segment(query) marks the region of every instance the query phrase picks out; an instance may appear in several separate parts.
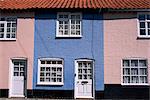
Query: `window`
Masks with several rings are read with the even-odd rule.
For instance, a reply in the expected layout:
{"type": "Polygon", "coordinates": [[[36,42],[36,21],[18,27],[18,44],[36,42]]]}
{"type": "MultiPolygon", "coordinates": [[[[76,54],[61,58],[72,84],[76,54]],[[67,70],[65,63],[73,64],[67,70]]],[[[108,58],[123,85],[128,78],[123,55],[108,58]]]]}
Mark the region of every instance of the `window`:
{"type": "Polygon", "coordinates": [[[58,13],[57,18],[58,19],[57,24],[57,30],[56,37],[81,37],[81,13],[58,13]]]}
{"type": "Polygon", "coordinates": [[[93,61],[91,60],[86,60],[84,61],[80,60],[82,61],[77,61],[78,71],[78,80],[89,80],[93,79],[93,75],[91,74],[93,74],[92,70],[93,72],[93,61]]]}
{"type": "Polygon", "coordinates": [[[62,59],[52,58],[42,58],[44,59],[39,59],[38,66],[38,84],[43,85],[63,85],[63,61],[62,59]]]}
{"type": "Polygon", "coordinates": [[[150,37],[150,13],[140,13],[142,14],[138,14],[139,26],[139,37],[150,37]]]}
{"type": "Polygon", "coordinates": [[[16,32],[17,22],[16,18],[0,18],[0,40],[15,40],[16,38],[16,32]]]}
{"type": "Polygon", "coordinates": [[[122,76],[123,80],[122,81],[124,85],[141,85],[148,84],[148,78],[147,80],[148,76],[147,65],[147,60],[143,59],[124,59],[122,63],[123,67],[122,74],[123,72],[123,78],[122,76]]]}

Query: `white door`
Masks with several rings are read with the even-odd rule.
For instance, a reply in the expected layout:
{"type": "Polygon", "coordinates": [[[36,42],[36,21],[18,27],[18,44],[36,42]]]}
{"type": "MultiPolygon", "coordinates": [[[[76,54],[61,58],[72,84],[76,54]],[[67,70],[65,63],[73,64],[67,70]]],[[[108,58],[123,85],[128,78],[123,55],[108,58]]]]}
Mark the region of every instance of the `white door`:
{"type": "Polygon", "coordinates": [[[93,98],[94,93],[93,76],[93,61],[91,60],[77,60],[75,63],[75,72],[76,70],[75,75],[75,98],[93,98]]]}
{"type": "Polygon", "coordinates": [[[26,95],[24,94],[25,88],[25,76],[26,64],[26,60],[12,60],[12,65],[11,63],[12,67],[11,71],[12,70],[10,85],[11,83],[10,88],[9,97],[23,97],[26,95]]]}

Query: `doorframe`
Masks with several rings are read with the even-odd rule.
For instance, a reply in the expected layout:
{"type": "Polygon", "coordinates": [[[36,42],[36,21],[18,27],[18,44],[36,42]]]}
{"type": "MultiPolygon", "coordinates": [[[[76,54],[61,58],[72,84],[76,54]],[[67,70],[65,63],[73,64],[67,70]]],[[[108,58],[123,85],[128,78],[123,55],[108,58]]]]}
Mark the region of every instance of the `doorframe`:
{"type": "Polygon", "coordinates": [[[15,97],[26,97],[27,95],[27,73],[28,59],[25,57],[14,57],[10,59],[9,62],[9,79],[8,83],[9,85],[9,89],[8,98],[15,97]],[[13,65],[13,60],[22,60],[26,61],[26,65],[24,71],[25,69],[24,73],[25,71],[24,75],[24,79],[25,77],[24,82],[24,95],[12,95],[12,90],[11,92],[12,88],[12,84],[13,74],[13,69],[14,65],[13,67],[14,63],[13,65]]]}
{"type": "Polygon", "coordinates": [[[75,67],[74,74],[74,96],[75,100],[77,98],[85,98],[94,99],[95,97],[95,72],[94,74],[95,70],[94,72],[95,68],[95,60],[94,59],[84,58],[78,58],[80,59],[75,59],[74,64],[74,69],[75,67]],[[93,67],[92,65],[93,69],[92,74],[93,74],[92,85],[92,97],[90,96],[76,96],[77,94],[75,90],[76,86],[76,84],[77,76],[76,78],[78,70],[77,65],[77,61],[89,61],[93,62],[93,67]]]}

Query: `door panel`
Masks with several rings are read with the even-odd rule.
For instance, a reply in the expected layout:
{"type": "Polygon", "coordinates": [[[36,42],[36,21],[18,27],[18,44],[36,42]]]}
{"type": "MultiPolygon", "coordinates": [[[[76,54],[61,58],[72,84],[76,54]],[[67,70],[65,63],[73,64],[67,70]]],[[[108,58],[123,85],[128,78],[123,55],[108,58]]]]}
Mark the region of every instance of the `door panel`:
{"type": "Polygon", "coordinates": [[[25,60],[12,60],[12,75],[11,78],[12,76],[11,81],[10,85],[11,83],[10,93],[10,97],[24,97],[25,85],[26,81],[25,78],[25,74],[26,70],[25,70],[27,66],[26,65],[27,61],[25,60]]]}
{"type": "Polygon", "coordinates": [[[78,98],[82,97],[83,98],[88,98],[86,97],[92,98],[93,96],[93,61],[91,60],[89,61],[77,61],[75,65],[76,70],[75,74],[76,72],[75,83],[75,97],[78,98]]]}

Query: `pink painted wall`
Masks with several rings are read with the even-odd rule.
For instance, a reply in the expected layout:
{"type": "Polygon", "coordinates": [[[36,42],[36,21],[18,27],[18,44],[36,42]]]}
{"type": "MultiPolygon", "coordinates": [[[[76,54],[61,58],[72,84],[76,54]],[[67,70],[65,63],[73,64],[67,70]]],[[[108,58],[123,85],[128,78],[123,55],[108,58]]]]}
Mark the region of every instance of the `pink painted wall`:
{"type": "MultiPolygon", "coordinates": [[[[112,12],[114,13],[105,13],[104,16],[105,20],[104,21],[104,83],[107,84],[121,84],[121,62],[123,58],[130,58],[135,57],[146,58],[148,59],[148,63],[150,63],[150,40],[148,39],[137,39],[138,34],[137,23],[137,15],[134,11],[134,13],[118,13],[112,12]]],[[[149,69],[149,84],[150,82],[150,67],[149,69]]]]}
{"type": "Polygon", "coordinates": [[[1,14],[0,16],[4,16],[2,15],[9,16],[17,16],[17,37],[16,41],[0,41],[0,89],[8,89],[9,87],[9,66],[10,68],[9,63],[10,59],[14,57],[24,57],[28,59],[27,72],[27,88],[30,89],[32,88],[32,82],[33,64],[33,53],[34,33],[34,14],[30,12],[25,12],[23,13],[9,13],[1,14]]]}

